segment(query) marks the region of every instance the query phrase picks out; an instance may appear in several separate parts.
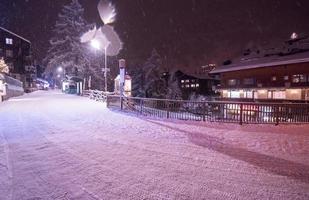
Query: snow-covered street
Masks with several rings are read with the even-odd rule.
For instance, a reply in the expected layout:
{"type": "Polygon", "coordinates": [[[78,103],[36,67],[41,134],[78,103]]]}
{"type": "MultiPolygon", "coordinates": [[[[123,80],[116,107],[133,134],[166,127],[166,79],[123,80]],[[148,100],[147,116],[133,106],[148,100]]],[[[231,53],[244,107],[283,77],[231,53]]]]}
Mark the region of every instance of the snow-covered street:
{"type": "Polygon", "coordinates": [[[309,125],[274,126],[270,125],[243,125],[177,121],[153,120],[109,110],[102,104],[83,97],[67,95],[53,91],[49,92],[39,91],[0,103],[0,200],[79,199],[239,199],[309,199],[309,125]]]}

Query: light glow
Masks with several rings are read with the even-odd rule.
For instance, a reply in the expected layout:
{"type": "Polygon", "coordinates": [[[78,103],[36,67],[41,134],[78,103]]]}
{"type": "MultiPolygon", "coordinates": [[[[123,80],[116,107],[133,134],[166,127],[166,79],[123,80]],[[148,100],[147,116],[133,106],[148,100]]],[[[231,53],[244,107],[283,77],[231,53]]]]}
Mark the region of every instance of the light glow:
{"type": "Polygon", "coordinates": [[[100,50],[101,48],[100,42],[98,40],[94,39],[92,39],[91,42],[91,46],[97,50],[100,50]]]}

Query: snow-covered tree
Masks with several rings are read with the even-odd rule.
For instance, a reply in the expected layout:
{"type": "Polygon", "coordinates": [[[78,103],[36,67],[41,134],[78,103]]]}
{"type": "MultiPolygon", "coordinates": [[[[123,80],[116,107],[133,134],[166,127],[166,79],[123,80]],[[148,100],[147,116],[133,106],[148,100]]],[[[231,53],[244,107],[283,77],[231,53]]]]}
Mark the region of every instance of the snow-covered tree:
{"type": "Polygon", "coordinates": [[[65,5],[58,16],[55,27],[53,31],[54,35],[50,41],[50,46],[45,62],[47,63],[47,67],[46,71],[49,72],[55,71],[56,68],[60,66],[64,68],[67,74],[76,75],[80,72],[84,73],[83,72],[90,61],[89,60],[85,53],[85,45],[81,44],[80,39],[81,35],[90,28],[83,16],[84,14],[84,10],[78,0],[73,0],[69,5],[65,5]]]}
{"type": "Polygon", "coordinates": [[[168,81],[167,93],[166,98],[169,99],[182,99],[182,92],[179,85],[179,81],[177,77],[176,78],[176,73],[174,70],[172,73],[171,71],[168,81]]]}
{"type": "Polygon", "coordinates": [[[0,73],[7,73],[8,75],[9,72],[9,68],[7,64],[5,62],[3,58],[0,58],[0,73]]]}
{"type": "Polygon", "coordinates": [[[137,68],[131,72],[132,80],[132,95],[135,97],[145,97],[144,82],[144,76],[143,69],[141,68],[137,68]]]}
{"type": "Polygon", "coordinates": [[[160,56],[156,50],[154,49],[151,54],[150,58],[146,61],[143,67],[144,78],[145,92],[146,97],[153,98],[164,98],[166,95],[166,84],[164,79],[162,78],[161,73],[162,60],[160,56]]]}

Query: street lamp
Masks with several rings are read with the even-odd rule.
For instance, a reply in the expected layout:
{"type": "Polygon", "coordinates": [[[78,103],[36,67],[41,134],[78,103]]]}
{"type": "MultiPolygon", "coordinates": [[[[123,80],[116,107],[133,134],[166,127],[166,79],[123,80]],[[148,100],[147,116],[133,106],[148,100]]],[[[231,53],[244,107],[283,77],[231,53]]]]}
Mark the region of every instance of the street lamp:
{"type": "Polygon", "coordinates": [[[62,73],[63,72],[63,68],[62,67],[58,67],[57,70],[57,72],[62,73]]]}
{"type": "Polygon", "coordinates": [[[95,38],[90,41],[91,46],[95,49],[97,50],[101,50],[101,46],[102,44],[102,49],[104,49],[104,76],[105,82],[104,84],[105,92],[107,92],[107,48],[109,45],[109,41],[102,35],[98,38],[101,40],[95,39],[95,38]]]}
{"type": "Polygon", "coordinates": [[[94,39],[91,40],[91,45],[94,49],[99,50],[100,50],[100,44],[98,40],[94,39]]]}

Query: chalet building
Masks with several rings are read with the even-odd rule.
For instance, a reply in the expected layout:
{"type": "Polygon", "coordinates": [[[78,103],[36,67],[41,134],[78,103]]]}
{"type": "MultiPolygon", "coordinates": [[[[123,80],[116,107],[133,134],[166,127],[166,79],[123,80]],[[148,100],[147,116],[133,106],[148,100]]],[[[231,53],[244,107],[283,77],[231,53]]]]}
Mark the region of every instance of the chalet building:
{"type": "Polygon", "coordinates": [[[4,58],[5,62],[9,67],[10,72],[9,73],[10,76],[19,80],[23,83],[25,89],[31,87],[34,82],[36,73],[36,68],[32,65],[31,48],[31,42],[28,40],[0,26],[0,57],[4,58]]]}
{"type": "Polygon", "coordinates": [[[215,95],[215,93],[214,86],[218,84],[219,84],[219,80],[212,77],[207,74],[209,73],[199,74],[186,74],[181,71],[174,72],[177,79],[184,98],[184,99],[188,99],[189,96],[194,93],[195,94],[203,95],[207,96],[211,96],[215,95]]]}
{"type": "Polygon", "coordinates": [[[221,97],[226,98],[243,98],[253,100],[265,99],[270,100],[309,100],[309,38],[305,37],[299,38],[293,34],[290,40],[285,42],[282,48],[272,48],[261,51],[262,50],[246,50],[242,58],[235,61],[231,61],[225,62],[225,65],[218,67],[211,71],[211,74],[220,76],[221,82],[217,90],[221,92],[221,97]]]}

